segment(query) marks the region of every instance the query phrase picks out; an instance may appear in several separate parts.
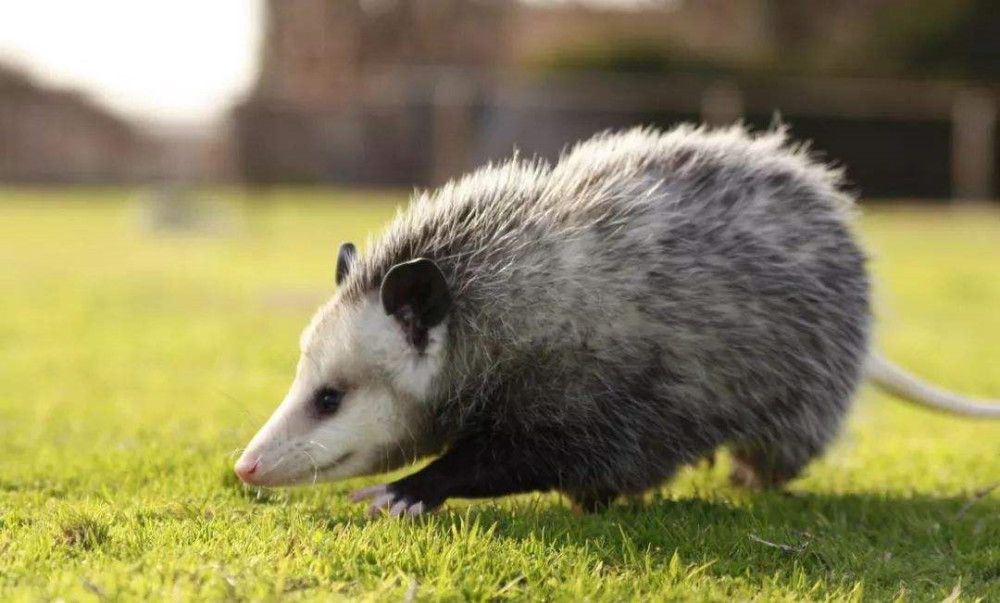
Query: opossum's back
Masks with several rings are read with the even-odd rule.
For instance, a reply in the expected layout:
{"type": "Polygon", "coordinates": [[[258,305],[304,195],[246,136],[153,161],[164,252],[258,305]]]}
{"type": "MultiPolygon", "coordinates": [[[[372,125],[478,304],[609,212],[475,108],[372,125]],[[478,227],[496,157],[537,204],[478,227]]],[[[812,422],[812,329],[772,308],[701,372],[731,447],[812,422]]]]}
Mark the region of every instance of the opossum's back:
{"type": "Polygon", "coordinates": [[[769,290],[767,277],[800,282],[808,290],[820,283],[836,293],[864,280],[863,258],[845,223],[852,199],[841,191],[840,174],[788,144],[782,131],[751,137],[742,127],[711,131],[680,127],[664,134],[642,129],[594,138],[578,146],[555,167],[549,179],[548,192],[537,202],[560,207],[568,230],[561,244],[568,247],[595,246],[588,258],[598,268],[628,278],[657,281],[666,268],[678,275],[724,277],[750,287],[747,278],[757,275],[761,293],[769,290]]]}
{"type": "Polygon", "coordinates": [[[766,379],[769,372],[795,373],[800,378],[831,378],[842,389],[855,381],[867,347],[869,316],[868,282],[863,255],[846,225],[847,196],[840,191],[839,175],[788,145],[781,133],[753,139],[741,129],[711,132],[678,130],[665,134],[636,131],[587,142],[576,149],[552,173],[553,182],[578,183],[578,191],[591,191],[592,207],[582,202],[578,212],[588,218],[601,248],[592,253],[595,268],[604,272],[603,285],[657,324],[649,333],[666,333],[665,351],[676,364],[692,364],[695,372],[710,364],[713,372],[739,379],[766,379]]]}

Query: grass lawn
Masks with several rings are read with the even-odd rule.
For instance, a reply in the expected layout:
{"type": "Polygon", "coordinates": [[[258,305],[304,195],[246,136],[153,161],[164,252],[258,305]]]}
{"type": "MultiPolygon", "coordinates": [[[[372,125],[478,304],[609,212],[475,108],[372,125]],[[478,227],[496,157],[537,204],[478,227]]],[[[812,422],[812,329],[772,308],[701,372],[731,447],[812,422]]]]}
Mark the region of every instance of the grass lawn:
{"type": "MultiPolygon", "coordinates": [[[[240,485],[231,473],[231,451],[245,444],[286,391],[297,357],[297,336],[314,308],[332,290],[336,247],[341,240],[357,240],[389,218],[401,196],[284,190],[242,206],[238,227],[223,236],[151,236],[141,230],[127,191],[0,190],[0,599],[313,599],[344,598],[441,600],[520,598],[561,600],[778,599],[939,600],[959,592],[963,600],[1000,600],[1000,490],[975,501],[974,492],[1000,481],[1000,424],[941,417],[864,390],[847,431],[833,450],[793,486],[795,496],[744,493],[726,485],[727,462],[685,470],[637,511],[621,506],[599,515],[578,517],[555,495],[532,495],[478,504],[450,501],[442,511],[418,522],[368,518],[343,496],[361,481],[286,491],[255,491],[240,485]]],[[[859,228],[873,255],[882,346],[899,362],[928,378],[967,393],[1000,398],[1000,211],[890,210],[868,211],[859,228]]]]}

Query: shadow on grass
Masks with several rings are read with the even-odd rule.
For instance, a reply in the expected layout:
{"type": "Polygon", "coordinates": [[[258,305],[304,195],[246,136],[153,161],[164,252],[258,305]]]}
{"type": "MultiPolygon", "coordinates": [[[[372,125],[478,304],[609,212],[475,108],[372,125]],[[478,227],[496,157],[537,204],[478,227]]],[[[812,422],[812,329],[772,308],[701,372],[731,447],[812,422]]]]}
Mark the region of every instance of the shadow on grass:
{"type": "MultiPolygon", "coordinates": [[[[496,524],[495,537],[516,540],[536,538],[543,533],[550,546],[588,546],[610,567],[639,562],[666,570],[675,552],[686,565],[704,566],[706,574],[760,581],[779,574],[790,580],[796,574],[809,585],[818,581],[846,586],[864,580],[868,592],[896,593],[904,589],[912,595],[918,591],[945,596],[960,582],[965,595],[1000,596],[1000,499],[985,498],[968,507],[969,498],[864,494],[823,495],[819,494],[747,494],[736,504],[701,499],[655,500],[641,507],[616,506],[602,514],[579,517],[558,507],[511,510],[496,506],[470,509],[468,518],[484,525],[496,524]]],[[[467,520],[454,515],[442,520],[445,525],[467,520]]]]}
{"type": "MultiPolygon", "coordinates": [[[[804,589],[821,582],[824,590],[839,588],[844,593],[863,580],[866,596],[889,597],[902,593],[920,598],[948,596],[959,583],[964,595],[989,599],[1000,596],[1000,499],[987,497],[970,504],[970,498],[865,494],[744,494],[734,502],[696,498],[655,499],[640,506],[617,505],[602,513],[580,516],[546,498],[509,506],[483,502],[466,507],[448,507],[427,520],[444,534],[461,533],[473,525],[492,529],[493,538],[521,544],[542,542],[546,548],[586,547],[589,556],[608,571],[640,564],[652,571],[669,571],[674,554],[695,573],[763,585],[768,582],[793,583],[804,589]]],[[[370,521],[354,514],[347,522],[370,521]]],[[[327,526],[344,520],[326,516],[327,526]]]]}
{"type": "MultiPolygon", "coordinates": [[[[763,585],[768,582],[793,583],[806,590],[820,582],[825,590],[850,591],[855,584],[863,581],[866,595],[889,598],[904,592],[918,598],[945,598],[960,584],[964,595],[1000,601],[1000,498],[869,493],[830,494],[806,493],[784,494],[725,491],[725,496],[709,494],[671,499],[657,495],[639,506],[620,503],[600,513],[578,516],[565,504],[554,504],[550,496],[520,497],[514,504],[489,501],[451,503],[421,522],[447,539],[476,527],[489,529],[492,538],[518,545],[540,542],[547,550],[584,549],[596,568],[598,563],[607,571],[643,564],[650,572],[670,571],[675,554],[688,569],[702,575],[763,585]]],[[[315,503],[336,492],[287,491],[282,495],[245,488],[229,477],[224,482],[257,504],[315,503]]],[[[333,512],[323,503],[308,512],[310,522],[330,529],[339,525],[398,520],[364,517],[361,506],[352,506],[347,514],[333,512]]]]}

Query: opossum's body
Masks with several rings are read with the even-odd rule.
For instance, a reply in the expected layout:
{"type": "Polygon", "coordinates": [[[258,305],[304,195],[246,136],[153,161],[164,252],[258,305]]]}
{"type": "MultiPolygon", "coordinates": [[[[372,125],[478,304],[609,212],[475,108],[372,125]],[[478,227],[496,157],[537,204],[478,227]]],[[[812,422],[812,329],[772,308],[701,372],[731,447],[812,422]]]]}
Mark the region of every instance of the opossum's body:
{"type": "MultiPolygon", "coordinates": [[[[781,132],[750,137],[740,128],[711,131],[682,127],[665,134],[644,130],[601,136],[578,146],[553,167],[519,160],[484,169],[415,201],[361,259],[347,256],[337,296],[318,315],[304,337],[304,363],[289,399],[307,399],[330,373],[368,375],[337,380],[380,384],[383,414],[364,425],[394,433],[362,454],[348,446],[329,454],[331,465],[316,468],[325,479],[388,469],[423,455],[445,453],[420,472],[374,491],[377,506],[418,513],[451,497],[477,497],[556,488],[589,509],[622,494],[642,492],[663,482],[679,467],[727,444],[735,453],[738,480],[765,486],[779,485],[797,475],[836,435],[862,376],[868,352],[870,325],[869,288],[864,258],[846,226],[851,199],[840,190],[839,175],[786,144],[781,132]],[[418,257],[429,260],[427,269],[392,289],[388,274],[418,257]],[[407,286],[436,301],[407,300],[407,286]],[[420,308],[437,308],[422,328],[420,308]],[[377,317],[379,287],[386,322],[377,317]]],[[[283,436],[277,415],[244,455],[243,478],[294,438],[286,415],[283,436]]],[[[304,475],[267,478],[262,466],[258,483],[301,481],[304,475]]]]}

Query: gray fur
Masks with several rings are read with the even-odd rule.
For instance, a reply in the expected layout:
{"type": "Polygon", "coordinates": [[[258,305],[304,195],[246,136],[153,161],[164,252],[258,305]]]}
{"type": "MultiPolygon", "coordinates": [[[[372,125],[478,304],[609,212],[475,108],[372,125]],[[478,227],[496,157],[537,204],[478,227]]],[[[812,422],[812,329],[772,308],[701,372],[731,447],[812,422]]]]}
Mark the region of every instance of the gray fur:
{"type": "Polygon", "coordinates": [[[425,433],[417,434],[420,451],[439,451],[459,435],[485,425],[503,425],[506,430],[559,434],[539,444],[539,455],[560,460],[563,489],[580,499],[592,493],[639,493],[664,481],[680,466],[727,444],[735,451],[744,480],[774,486],[796,475],[836,435],[863,373],[870,332],[869,286],[864,257],[847,227],[852,200],[843,190],[839,172],[815,161],[778,131],[751,136],[741,126],[717,131],[683,126],[664,133],[644,128],[598,136],[575,147],[555,165],[517,159],[485,168],[416,199],[354,265],[341,284],[341,304],[358,304],[375,290],[391,266],[420,257],[434,260],[446,276],[454,301],[448,320],[446,360],[435,384],[425,433]]]}

